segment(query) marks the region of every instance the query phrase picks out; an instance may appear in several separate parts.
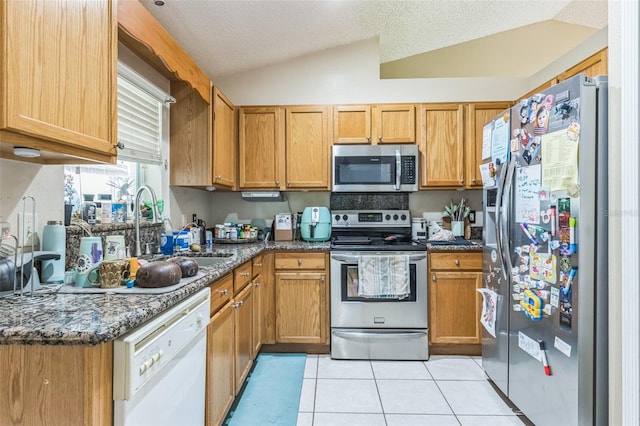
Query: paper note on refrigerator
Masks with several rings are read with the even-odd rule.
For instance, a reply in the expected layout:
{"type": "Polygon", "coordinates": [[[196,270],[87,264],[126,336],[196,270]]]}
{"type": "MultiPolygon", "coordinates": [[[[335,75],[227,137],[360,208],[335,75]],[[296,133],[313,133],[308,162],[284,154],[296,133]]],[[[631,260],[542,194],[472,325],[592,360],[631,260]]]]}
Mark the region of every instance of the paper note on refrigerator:
{"type": "Polygon", "coordinates": [[[495,338],[496,336],[495,326],[496,320],[497,298],[497,293],[491,289],[481,288],[476,290],[481,294],[483,298],[482,311],[480,319],[481,323],[488,332],[495,338]]]}
{"type": "Polygon", "coordinates": [[[493,123],[486,123],[483,128],[482,151],[482,159],[485,160],[491,156],[491,138],[493,123]]]}
{"type": "Polygon", "coordinates": [[[540,197],[541,181],[540,183],[541,168],[540,164],[531,166],[517,168],[515,174],[515,221],[519,223],[540,224],[540,197]]]}
{"type": "Polygon", "coordinates": [[[506,116],[506,119],[499,119],[494,121],[494,125],[491,134],[491,154],[493,162],[497,164],[502,164],[506,162],[510,144],[510,139],[509,135],[510,131],[508,116],[506,116]]]}
{"type": "Polygon", "coordinates": [[[548,134],[542,136],[541,142],[542,162],[542,185],[548,188],[552,191],[561,190],[566,190],[570,193],[575,192],[578,186],[578,159],[579,137],[565,129],[548,134]]]}

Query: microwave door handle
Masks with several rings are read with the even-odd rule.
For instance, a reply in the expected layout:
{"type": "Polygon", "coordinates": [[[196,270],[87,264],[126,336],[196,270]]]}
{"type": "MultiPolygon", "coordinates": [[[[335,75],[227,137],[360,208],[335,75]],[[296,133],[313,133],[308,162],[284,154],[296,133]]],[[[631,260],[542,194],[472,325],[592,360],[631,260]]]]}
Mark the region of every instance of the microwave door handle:
{"type": "Polygon", "coordinates": [[[400,191],[401,178],[401,171],[402,173],[401,166],[401,154],[399,149],[395,149],[396,155],[396,180],[395,189],[396,191],[400,191]]]}

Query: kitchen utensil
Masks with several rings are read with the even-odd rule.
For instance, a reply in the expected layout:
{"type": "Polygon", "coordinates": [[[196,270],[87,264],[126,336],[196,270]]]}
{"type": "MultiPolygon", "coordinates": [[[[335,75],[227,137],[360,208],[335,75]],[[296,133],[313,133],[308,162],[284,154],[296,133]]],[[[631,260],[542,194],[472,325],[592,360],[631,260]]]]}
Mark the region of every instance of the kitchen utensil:
{"type": "Polygon", "coordinates": [[[116,288],[122,285],[125,280],[129,278],[130,272],[130,265],[128,260],[124,259],[112,260],[104,261],[91,269],[87,275],[87,281],[94,286],[98,286],[102,288],[116,288]]]}
{"type": "Polygon", "coordinates": [[[193,259],[186,257],[174,257],[166,260],[169,262],[173,262],[177,263],[180,267],[182,272],[182,278],[185,278],[194,276],[198,273],[199,267],[197,262],[193,259]]]}
{"type": "Polygon", "coordinates": [[[76,287],[91,287],[91,284],[87,282],[87,276],[91,269],[103,261],[103,254],[102,241],[100,237],[81,237],[79,255],[77,261],[77,268],[76,287]]]}
{"type": "Polygon", "coordinates": [[[176,284],[179,282],[182,276],[182,269],[177,263],[165,261],[155,261],[140,266],[136,275],[136,283],[137,287],[150,288],[164,287],[176,284]]]}
{"type": "Polygon", "coordinates": [[[48,221],[43,229],[42,248],[45,251],[52,251],[60,254],[60,259],[56,260],[46,260],[42,262],[41,271],[41,278],[42,282],[64,282],[66,242],[66,229],[61,221],[48,221]]]}

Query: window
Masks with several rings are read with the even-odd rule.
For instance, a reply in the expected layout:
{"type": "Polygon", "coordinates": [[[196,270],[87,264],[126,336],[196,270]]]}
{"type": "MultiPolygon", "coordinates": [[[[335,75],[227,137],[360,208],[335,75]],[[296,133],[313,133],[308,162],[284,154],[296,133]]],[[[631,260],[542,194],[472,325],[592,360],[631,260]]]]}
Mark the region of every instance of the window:
{"type": "Polygon", "coordinates": [[[168,182],[162,172],[165,167],[168,150],[162,142],[167,140],[168,130],[168,105],[175,100],[124,64],[118,62],[118,141],[124,144],[124,148],[118,150],[118,160],[116,165],[99,165],[65,166],[65,203],[72,203],[74,211],[79,211],[82,203],[87,197],[94,201],[109,198],[113,201],[124,201],[130,205],[138,187],[145,185],[152,187],[156,193],[158,199],[164,199],[163,195],[168,189],[168,182]]]}

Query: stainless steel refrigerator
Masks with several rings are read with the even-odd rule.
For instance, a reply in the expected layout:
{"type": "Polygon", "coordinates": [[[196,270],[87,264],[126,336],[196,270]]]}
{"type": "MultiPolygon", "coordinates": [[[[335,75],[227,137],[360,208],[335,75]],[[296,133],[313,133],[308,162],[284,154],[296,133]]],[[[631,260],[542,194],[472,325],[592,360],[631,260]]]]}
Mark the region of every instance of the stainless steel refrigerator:
{"type": "Polygon", "coordinates": [[[607,291],[608,234],[607,229],[607,77],[590,78],[579,75],[519,103],[509,111],[510,130],[506,137],[502,128],[503,114],[485,125],[485,154],[489,155],[484,166],[487,178],[484,193],[485,230],[483,308],[483,365],[489,377],[535,425],[571,425],[608,424],[607,291]]]}

